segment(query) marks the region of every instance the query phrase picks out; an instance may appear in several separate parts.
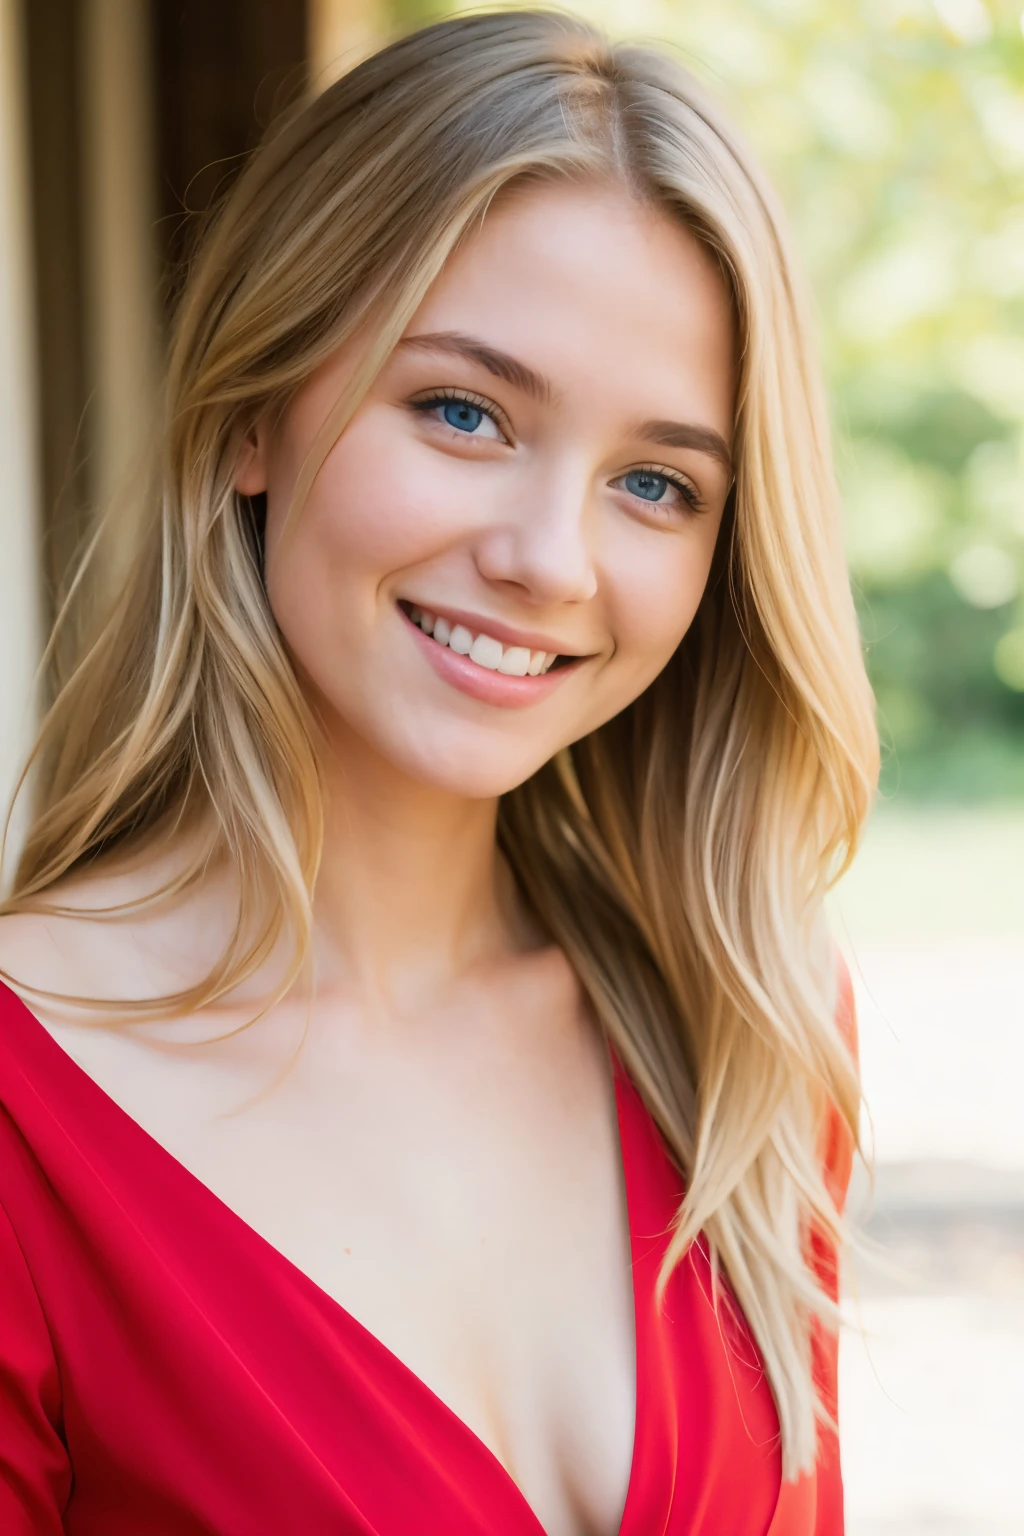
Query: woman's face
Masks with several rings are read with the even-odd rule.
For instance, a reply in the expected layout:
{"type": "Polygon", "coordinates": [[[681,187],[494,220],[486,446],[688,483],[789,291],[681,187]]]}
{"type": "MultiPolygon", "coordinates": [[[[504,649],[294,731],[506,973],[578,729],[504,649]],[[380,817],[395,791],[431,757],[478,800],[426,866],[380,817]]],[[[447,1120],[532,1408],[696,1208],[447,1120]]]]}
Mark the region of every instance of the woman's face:
{"type": "Polygon", "coordinates": [[[343,434],[328,454],[299,513],[284,526],[301,467],[357,359],[344,347],[311,377],[275,428],[258,428],[241,459],[236,485],[245,495],[267,491],[266,581],[270,605],[310,699],[340,752],[357,741],[414,778],[468,797],[493,797],[522,782],[559,749],[592,731],[633,701],[665,666],[692,621],[705,586],[728,491],[735,386],[733,318],[726,287],[711,257],[683,227],[614,189],[563,184],[519,189],[493,205],[481,227],[449,261],[343,434]]]}

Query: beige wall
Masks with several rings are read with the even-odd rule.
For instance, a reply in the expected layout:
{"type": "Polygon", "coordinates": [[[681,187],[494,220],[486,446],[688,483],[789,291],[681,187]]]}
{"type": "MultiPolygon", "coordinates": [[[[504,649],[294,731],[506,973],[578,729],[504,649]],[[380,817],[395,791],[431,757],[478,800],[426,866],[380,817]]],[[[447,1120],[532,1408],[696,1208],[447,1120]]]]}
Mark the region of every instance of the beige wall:
{"type": "Polygon", "coordinates": [[[0,500],[0,805],[4,816],[22,757],[28,745],[33,724],[31,698],[40,640],[39,514],[36,463],[35,379],[33,364],[33,311],[29,241],[28,181],[21,41],[16,0],[0,0],[0,464],[3,473],[0,500]]]}

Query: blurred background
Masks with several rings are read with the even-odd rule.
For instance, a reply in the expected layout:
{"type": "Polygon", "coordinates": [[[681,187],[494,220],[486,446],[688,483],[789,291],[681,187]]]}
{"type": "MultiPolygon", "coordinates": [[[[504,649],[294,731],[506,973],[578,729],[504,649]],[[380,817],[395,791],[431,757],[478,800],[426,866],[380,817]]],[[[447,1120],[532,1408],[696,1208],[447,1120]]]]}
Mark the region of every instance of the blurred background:
{"type": "MultiPolygon", "coordinates": [[[[852,1202],[863,1230],[889,1254],[889,1269],[858,1262],[848,1276],[842,1395],[850,1536],[1010,1536],[1024,1525],[1024,903],[1024,11],[1020,0],[594,0],[569,6],[619,34],[659,38],[679,50],[733,111],[779,184],[816,290],[855,587],[884,740],[883,793],[857,864],[834,893],[833,920],[856,977],[875,1192],[859,1174],[852,1202]]],[[[94,515],[130,470],[145,437],[165,327],[193,224],[283,103],[331,79],[389,36],[460,5],[366,0],[0,0],[0,795],[6,800],[31,728],[31,684],[57,588],[94,515]]]]}

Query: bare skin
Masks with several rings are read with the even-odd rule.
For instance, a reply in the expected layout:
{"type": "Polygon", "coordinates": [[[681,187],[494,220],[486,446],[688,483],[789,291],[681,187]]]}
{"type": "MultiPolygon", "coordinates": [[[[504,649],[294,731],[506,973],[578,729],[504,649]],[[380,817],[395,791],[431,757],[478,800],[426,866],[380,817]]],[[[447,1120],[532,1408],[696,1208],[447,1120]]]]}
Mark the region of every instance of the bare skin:
{"type": "MultiPolygon", "coordinates": [[[[284,526],[298,472],[353,360],[341,353],[308,382],[276,428],[258,427],[239,459],[238,489],[268,492],[267,590],[275,616],[324,729],[327,837],[315,906],[315,999],[294,995],[230,1040],[201,1044],[244,1023],[283,959],[204,1015],[116,1030],[85,1027],[81,1014],[29,998],[33,1011],[88,1074],[195,1176],[380,1339],[462,1418],[508,1469],[550,1536],[616,1536],[630,1472],[634,1411],[634,1335],[627,1213],[607,1050],[565,957],[533,931],[494,844],[497,798],[559,750],[625,707],[660,672],[689,626],[704,588],[731,476],[727,460],[734,410],[733,326],[727,293],[713,263],[687,232],[614,189],[560,185],[505,198],[443,272],[365,401],[323,464],[301,514],[284,526]],[[511,644],[527,636],[577,660],[518,702],[481,697],[469,662],[435,657],[408,613],[413,606],[479,617],[479,629],[511,644]],[[521,373],[512,379],[450,345],[452,333],[513,357],[549,383],[545,399],[521,373]],[[638,437],[638,423],[674,421],[700,430],[669,446],[638,437]],[[439,389],[464,401],[454,425],[445,404],[419,409],[439,389]]],[[[228,933],[233,876],[217,871],[185,900],[117,921],[90,921],[88,911],[150,890],[161,871],[145,856],[117,871],[67,882],[61,895],[81,916],[21,915],[0,920],[0,965],[26,986],[119,997],[153,996],[193,983],[228,933]]]]}

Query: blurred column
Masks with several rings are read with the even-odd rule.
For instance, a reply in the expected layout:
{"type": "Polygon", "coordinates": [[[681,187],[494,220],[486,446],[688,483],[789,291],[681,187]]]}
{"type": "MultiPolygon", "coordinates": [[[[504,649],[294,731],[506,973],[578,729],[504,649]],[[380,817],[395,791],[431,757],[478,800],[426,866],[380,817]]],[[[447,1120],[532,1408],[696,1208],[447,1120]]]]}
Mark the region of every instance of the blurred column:
{"type": "Polygon", "coordinates": [[[307,80],[308,17],[306,0],[149,0],[154,34],[160,248],[166,275],[168,308],[173,309],[184,267],[192,251],[200,215],[223,194],[275,115],[304,94],[307,80]]]}
{"type": "Polygon", "coordinates": [[[308,11],[310,80],[315,91],[324,88],[379,46],[393,27],[394,15],[392,6],[384,0],[309,0],[308,11]]]}
{"type": "Polygon", "coordinates": [[[149,435],[158,374],[160,341],[159,267],[156,249],[156,168],[150,11],[146,0],[84,0],[80,59],[83,129],[82,199],[85,343],[91,389],[89,494],[94,509],[102,514],[110,508],[139,463],[149,435]]]}
{"type": "Polygon", "coordinates": [[[8,800],[32,729],[32,684],[37,663],[41,623],[38,560],[38,492],[36,466],[35,377],[33,362],[33,305],[31,280],[24,49],[20,28],[20,7],[15,0],[0,0],[0,463],[3,467],[3,493],[0,497],[0,799],[0,815],[6,816],[8,800]]]}
{"type": "Polygon", "coordinates": [[[35,369],[42,565],[46,623],[52,618],[54,602],[85,533],[89,499],[87,405],[92,389],[85,364],[82,241],[82,144],[79,0],[21,0],[20,10],[25,66],[23,78],[28,147],[26,157],[31,175],[31,266],[35,306],[33,336],[35,369]]]}

